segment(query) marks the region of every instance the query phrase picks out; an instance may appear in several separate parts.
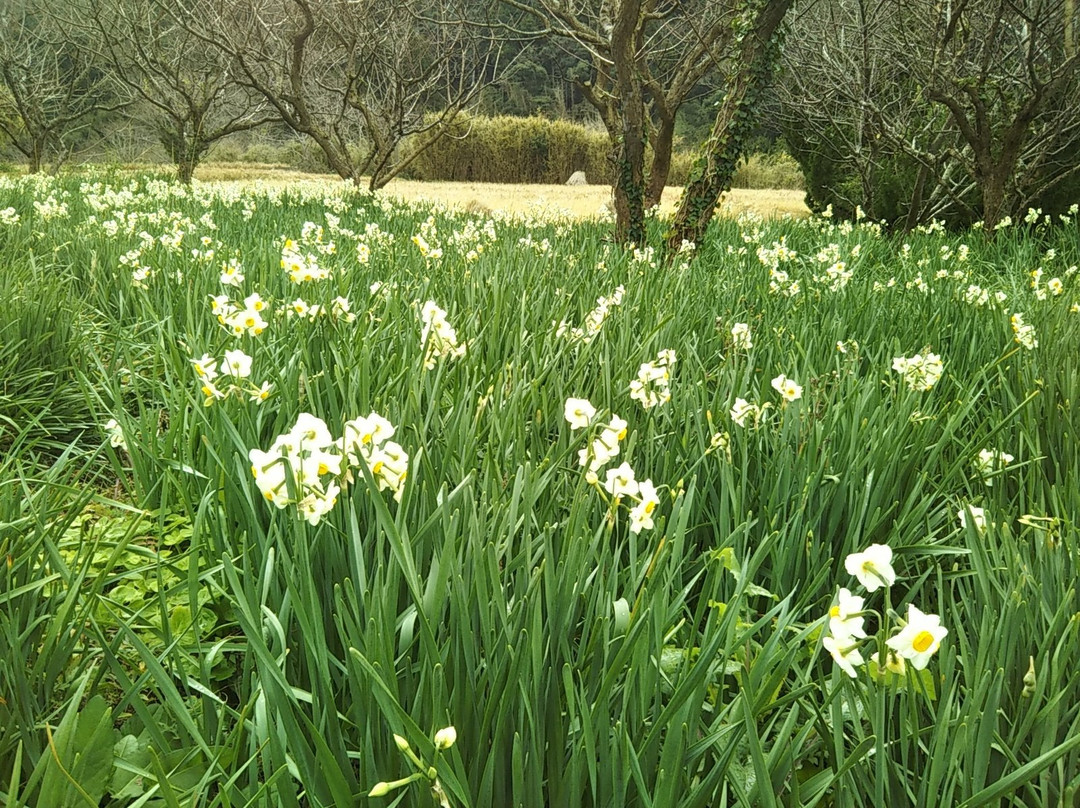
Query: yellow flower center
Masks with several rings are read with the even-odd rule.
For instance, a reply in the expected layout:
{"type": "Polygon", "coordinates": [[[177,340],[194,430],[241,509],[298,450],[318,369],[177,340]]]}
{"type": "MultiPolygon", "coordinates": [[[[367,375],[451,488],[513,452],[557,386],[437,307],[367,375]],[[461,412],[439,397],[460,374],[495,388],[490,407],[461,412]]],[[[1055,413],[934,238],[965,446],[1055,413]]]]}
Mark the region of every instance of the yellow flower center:
{"type": "Polygon", "coordinates": [[[627,433],[627,429],[623,428],[617,435],[617,440],[621,441],[626,438],[627,433]]]}
{"type": "Polygon", "coordinates": [[[656,506],[656,503],[652,501],[648,501],[644,507],[644,512],[647,514],[651,514],[654,510],[656,506]]]}
{"type": "Polygon", "coordinates": [[[246,327],[253,327],[255,324],[255,319],[251,317],[249,317],[245,319],[245,323],[246,327]]]}
{"type": "Polygon", "coordinates": [[[321,475],[327,474],[329,471],[329,467],[324,463],[320,463],[318,467],[318,474],[321,475]]]}
{"type": "Polygon", "coordinates": [[[934,642],[934,637],[929,631],[920,631],[915,637],[912,643],[912,646],[917,652],[922,653],[928,650],[934,642]]]}
{"type": "Polygon", "coordinates": [[[384,466],[383,462],[379,461],[380,462],[376,462],[372,468],[372,474],[379,474],[384,466]]]}
{"type": "Polygon", "coordinates": [[[829,613],[831,618],[840,618],[840,610],[838,605],[831,607],[829,613]]]}

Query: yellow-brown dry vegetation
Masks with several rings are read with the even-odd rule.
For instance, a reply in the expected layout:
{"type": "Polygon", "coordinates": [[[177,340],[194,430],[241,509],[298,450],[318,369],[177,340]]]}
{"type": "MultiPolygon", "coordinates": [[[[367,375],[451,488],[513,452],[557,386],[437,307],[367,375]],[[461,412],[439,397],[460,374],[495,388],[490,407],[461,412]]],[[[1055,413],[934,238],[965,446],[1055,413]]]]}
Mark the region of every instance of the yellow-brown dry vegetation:
{"type": "MultiPolygon", "coordinates": [[[[495,212],[528,213],[541,211],[564,212],[575,218],[597,217],[610,204],[611,192],[608,186],[522,185],[487,183],[426,182],[395,179],[381,193],[406,200],[425,200],[479,213],[495,212]]],[[[724,195],[720,208],[720,215],[737,215],[748,210],[767,216],[808,216],[810,212],[804,201],[804,192],[793,190],[733,189],[724,195]]],[[[309,174],[271,166],[240,163],[236,164],[206,164],[197,170],[196,179],[206,182],[318,183],[341,182],[335,176],[309,174]]],[[[682,188],[669,186],[662,197],[661,212],[669,214],[675,211],[682,188]]]]}

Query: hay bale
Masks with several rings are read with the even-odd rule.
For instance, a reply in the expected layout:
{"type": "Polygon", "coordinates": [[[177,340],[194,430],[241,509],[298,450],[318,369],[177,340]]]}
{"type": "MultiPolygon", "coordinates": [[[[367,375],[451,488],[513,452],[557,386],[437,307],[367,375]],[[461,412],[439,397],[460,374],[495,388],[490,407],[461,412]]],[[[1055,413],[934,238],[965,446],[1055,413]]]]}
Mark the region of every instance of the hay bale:
{"type": "Polygon", "coordinates": [[[571,175],[565,184],[568,186],[583,186],[589,184],[587,180],[585,172],[580,170],[572,173],[571,175]]]}

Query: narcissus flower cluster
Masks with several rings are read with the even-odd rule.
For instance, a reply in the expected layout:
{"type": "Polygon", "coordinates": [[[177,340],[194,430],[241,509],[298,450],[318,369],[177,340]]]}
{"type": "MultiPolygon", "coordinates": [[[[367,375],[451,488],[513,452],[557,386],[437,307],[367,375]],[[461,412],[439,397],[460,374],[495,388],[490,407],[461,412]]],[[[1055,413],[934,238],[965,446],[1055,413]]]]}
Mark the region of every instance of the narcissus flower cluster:
{"type": "Polygon", "coordinates": [[[429,370],[434,369],[437,360],[443,357],[454,359],[461,357],[466,353],[466,343],[458,343],[456,331],[446,319],[446,312],[433,301],[428,300],[423,306],[420,313],[422,324],[421,343],[425,350],[424,367],[429,370]]]}
{"type": "Polygon", "coordinates": [[[655,361],[641,364],[636,378],[630,382],[630,397],[641,404],[644,409],[648,409],[668,403],[671,397],[669,385],[670,381],[670,373],[676,361],[675,351],[670,349],[661,350],[655,361]]]}
{"type": "Polygon", "coordinates": [[[317,256],[303,249],[299,244],[291,239],[286,239],[283,245],[280,264],[282,269],[288,274],[290,280],[295,284],[324,280],[330,277],[328,269],[321,267],[317,256]]]}
{"type": "Polygon", "coordinates": [[[268,324],[262,314],[267,310],[267,304],[258,293],[253,293],[244,298],[242,306],[233,302],[228,295],[211,296],[211,311],[216,317],[219,323],[231,334],[235,337],[241,337],[245,335],[258,336],[267,328],[268,324]]]}
{"type": "Polygon", "coordinates": [[[1011,326],[1014,334],[1014,341],[1025,349],[1032,350],[1038,346],[1038,342],[1034,326],[1024,322],[1022,313],[1014,313],[1010,319],[1011,326]]]}
{"type": "Polygon", "coordinates": [[[239,398],[247,397],[251,401],[260,403],[268,398],[270,393],[270,384],[265,382],[258,386],[250,381],[253,359],[243,351],[236,349],[225,351],[224,358],[220,361],[207,354],[191,361],[200,385],[200,390],[205,398],[204,405],[209,407],[216,401],[223,400],[233,395],[239,398]]]}
{"type": "Polygon", "coordinates": [[[743,398],[737,397],[729,413],[732,420],[741,428],[756,427],[760,422],[765,410],[769,405],[760,405],[750,402],[743,398]]]}
{"type": "Polygon", "coordinates": [[[379,490],[390,490],[395,500],[400,501],[408,469],[409,455],[399,444],[390,440],[397,431],[388,419],[372,411],[367,417],[361,417],[345,422],[341,446],[351,468],[359,468],[361,463],[366,465],[377,484],[379,490]]]}
{"type": "MultiPolygon", "coordinates": [[[[896,624],[891,630],[879,619],[881,635],[877,638],[868,638],[864,626],[865,615],[878,613],[865,608],[865,598],[852,594],[847,588],[841,588],[827,618],[828,632],[821,642],[838,666],[850,677],[858,678],[858,667],[866,662],[861,653],[862,645],[875,642],[888,649],[883,666],[876,652],[869,659],[880,670],[902,675],[908,662],[917,670],[924,670],[949,631],[941,625],[940,616],[924,613],[913,604],[909,604],[906,620],[896,617],[896,624]]],[[[864,550],[848,555],[845,560],[845,568],[870,593],[894,584],[897,577],[892,565],[893,551],[888,545],[872,544],[864,550]]]]}
{"type": "Polygon", "coordinates": [[[325,422],[311,413],[301,413],[292,429],[276,438],[268,450],[253,449],[249,451],[252,474],[263,497],[280,509],[293,505],[301,516],[312,525],[317,525],[325,514],[331,511],[344,486],[355,480],[352,470],[365,464],[381,490],[390,490],[399,502],[407,474],[409,456],[400,445],[390,440],[396,429],[387,419],[373,412],[369,416],[345,422],[343,438],[334,438],[325,422]]]}
{"type": "Polygon", "coordinates": [[[752,335],[748,323],[735,323],[730,329],[733,349],[737,351],[749,351],[753,348],[752,335]]]}
{"type": "Polygon", "coordinates": [[[892,369],[900,374],[902,378],[911,390],[918,391],[929,391],[937,382],[943,373],[943,363],[939,355],[928,352],[924,355],[918,354],[912,357],[897,357],[893,359],[892,369]]]}
{"type": "Polygon", "coordinates": [[[610,315],[613,307],[620,306],[626,289],[620,284],[609,297],[600,296],[597,301],[597,305],[586,317],[583,327],[571,327],[564,321],[559,323],[556,330],[556,337],[566,336],[571,340],[587,344],[591,342],[600,332],[605,322],[610,315]]]}
{"type": "Polygon", "coordinates": [[[587,399],[567,398],[564,408],[564,416],[573,431],[592,427],[600,429],[588,446],[579,451],[579,464],[587,467],[586,480],[591,484],[606,491],[615,507],[629,499],[629,529],[635,534],[654,527],[654,512],[660,501],[656,488],[650,478],[639,482],[632,467],[626,462],[606,470],[602,484],[598,472],[620,453],[619,443],[627,437],[627,422],[615,414],[606,422],[594,422],[597,410],[587,399]]]}

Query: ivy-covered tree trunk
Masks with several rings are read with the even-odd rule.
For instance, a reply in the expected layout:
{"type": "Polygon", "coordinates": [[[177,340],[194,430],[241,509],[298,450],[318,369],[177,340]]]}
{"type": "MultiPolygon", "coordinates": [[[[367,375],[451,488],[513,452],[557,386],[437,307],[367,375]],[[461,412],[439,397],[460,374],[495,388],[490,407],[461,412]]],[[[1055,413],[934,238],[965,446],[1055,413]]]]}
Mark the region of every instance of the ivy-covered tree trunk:
{"type": "Polygon", "coordinates": [[[621,0],[611,37],[612,55],[616,73],[617,95],[617,117],[621,124],[621,132],[615,144],[613,157],[616,165],[614,192],[616,219],[616,239],[618,243],[643,245],[645,241],[644,214],[645,182],[644,175],[646,128],[642,78],[638,64],[638,35],[642,10],[642,0],[621,0]]]}
{"type": "Polygon", "coordinates": [[[756,111],[763,91],[770,81],[780,55],[780,25],[794,0],[746,0],[743,19],[749,22],[740,39],[739,52],[727,82],[727,92],[702,150],[702,156],[695,162],[667,240],[668,249],[673,252],[685,241],[699,243],[713,216],[721,194],[729,188],[739,159],[756,122],[756,111]]]}
{"type": "Polygon", "coordinates": [[[659,204],[670,173],[672,153],[674,141],[675,121],[674,115],[661,112],[659,125],[657,126],[653,143],[653,157],[650,168],[645,200],[646,210],[659,204]]]}

